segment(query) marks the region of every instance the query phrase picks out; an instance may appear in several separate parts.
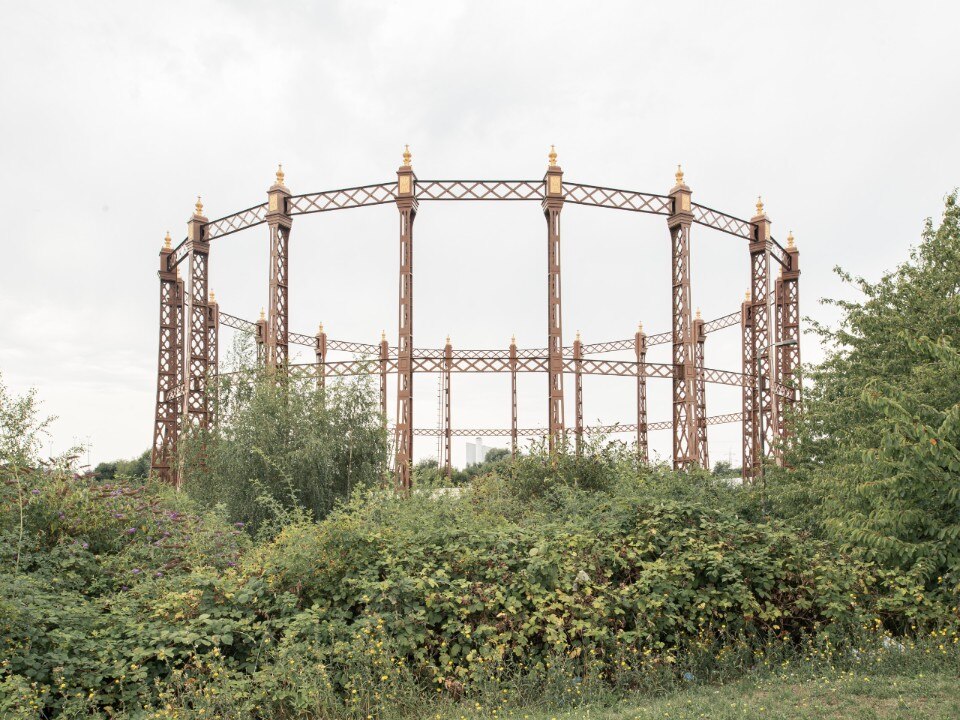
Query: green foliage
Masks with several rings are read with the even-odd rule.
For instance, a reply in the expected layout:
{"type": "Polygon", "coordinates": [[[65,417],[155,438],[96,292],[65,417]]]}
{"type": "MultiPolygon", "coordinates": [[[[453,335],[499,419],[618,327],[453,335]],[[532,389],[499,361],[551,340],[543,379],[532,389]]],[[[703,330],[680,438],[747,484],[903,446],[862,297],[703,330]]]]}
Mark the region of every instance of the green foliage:
{"type": "Polygon", "coordinates": [[[138,457],[127,460],[119,460],[99,463],[94,470],[95,474],[102,480],[113,480],[119,478],[139,479],[144,480],[148,477],[151,465],[151,450],[147,449],[138,457]]]}
{"type": "Polygon", "coordinates": [[[191,434],[183,440],[185,489],[207,507],[223,504],[230,518],[256,527],[276,516],[276,510],[302,507],[315,518],[321,518],[357,488],[380,482],[386,467],[386,435],[376,392],[368,381],[329,383],[321,389],[314,380],[285,379],[247,362],[244,348],[240,350],[235,372],[221,377],[215,397],[216,421],[211,431],[191,434]]]}
{"type": "Polygon", "coordinates": [[[837,329],[814,325],[831,349],[824,363],[807,371],[812,384],[805,397],[804,410],[796,424],[798,442],[790,457],[791,469],[769,473],[772,504],[775,514],[837,539],[887,567],[902,570],[934,589],[941,577],[952,583],[960,576],[960,517],[958,503],[956,415],[960,412],[960,376],[955,349],[960,333],[960,211],[954,194],[948,197],[941,223],[936,228],[928,219],[920,245],[911,252],[910,260],[875,283],[840,273],[865,296],[861,301],[831,301],[844,313],[837,329]]]}
{"type": "Polygon", "coordinates": [[[503,468],[510,461],[510,451],[502,448],[493,448],[487,454],[484,460],[478,463],[473,463],[462,469],[452,468],[450,479],[446,478],[436,459],[428,458],[419,461],[412,467],[412,478],[414,486],[418,487],[423,486],[431,487],[444,486],[463,486],[476,478],[503,468]]]}

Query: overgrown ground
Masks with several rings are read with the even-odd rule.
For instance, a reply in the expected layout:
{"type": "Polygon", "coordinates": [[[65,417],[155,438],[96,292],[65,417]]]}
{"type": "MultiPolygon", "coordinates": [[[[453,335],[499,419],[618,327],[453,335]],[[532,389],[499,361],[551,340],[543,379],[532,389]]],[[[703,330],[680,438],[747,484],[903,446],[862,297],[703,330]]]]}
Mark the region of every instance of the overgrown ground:
{"type": "Polygon", "coordinates": [[[247,364],[217,395],[217,427],[184,438],[185,493],[130,476],[116,463],[112,479],[75,475],[68,457],[43,462],[38,455],[46,425],[32,396],[12,397],[0,382],[0,718],[255,718],[259,720],[393,720],[501,718],[958,717],[960,671],[960,212],[952,195],[939,228],[929,223],[910,261],[877,283],[855,280],[865,301],[839,303],[845,316],[838,329],[818,328],[831,348],[826,362],[813,370],[802,417],[788,417],[794,436],[785,468],[769,467],[763,484],[737,486],[705,471],[638,466],[633,449],[598,438],[580,453],[532,451],[468,473],[461,494],[431,492],[432,467],[418,467],[416,492],[398,496],[384,482],[387,444],[370,386],[286,382],[247,364]]]}
{"type": "MultiPolygon", "coordinates": [[[[912,675],[857,672],[825,675],[810,678],[789,674],[762,681],[745,680],[717,687],[699,687],[682,690],[665,697],[641,702],[632,700],[609,707],[585,705],[571,710],[542,710],[527,708],[500,711],[496,716],[508,720],[648,720],[670,718],[674,720],[755,720],[781,719],[786,720],[953,720],[960,716],[960,684],[956,675],[937,671],[912,675]]],[[[494,713],[467,707],[437,714],[438,720],[456,720],[492,717],[494,713]]]]}

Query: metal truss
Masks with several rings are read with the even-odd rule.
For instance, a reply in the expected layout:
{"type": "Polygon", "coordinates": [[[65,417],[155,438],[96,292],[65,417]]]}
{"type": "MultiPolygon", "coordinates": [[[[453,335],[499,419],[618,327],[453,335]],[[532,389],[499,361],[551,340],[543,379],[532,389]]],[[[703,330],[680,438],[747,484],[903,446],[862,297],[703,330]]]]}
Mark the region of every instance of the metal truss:
{"type": "Polygon", "coordinates": [[[692,202],[691,207],[692,221],[702,225],[716,229],[729,234],[749,240],[752,236],[751,226],[750,222],[712,209],[692,202]]]}
{"type": "MultiPolygon", "coordinates": [[[[450,430],[450,435],[454,437],[510,437],[513,432],[512,428],[458,428],[450,430]]],[[[607,425],[583,426],[583,435],[603,434],[634,433],[637,429],[637,424],[620,423],[607,425]]],[[[741,422],[741,413],[733,413],[706,418],[706,424],[711,426],[715,425],[741,422]]],[[[519,428],[515,430],[518,437],[546,437],[549,432],[548,428],[519,428]]],[[[446,431],[441,428],[417,428],[413,431],[415,436],[428,437],[434,437],[443,436],[446,431]]],[[[672,420],[649,423],[647,429],[651,431],[666,430],[672,428],[672,420]]]]}
{"type": "Polygon", "coordinates": [[[183,284],[173,271],[168,270],[168,257],[173,251],[166,247],[160,254],[160,332],[155,419],[153,437],[151,467],[162,481],[177,485],[178,479],[176,450],[179,431],[180,411],[180,399],[177,392],[181,384],[183,322],[183,284]]]}
{"type": "Polygon", "coordinates": [[[278,182],[268,191],[270,212],[267,217],[270,237],[269,280],[269,305],[265,354],[267,367],[274,368],[286,365],[289,359],[288,336],[288,325],[289,243],[291,228],[291,218],[285,211],[289,194],[282,182],[282,175],[278,175],[278,182]]]}
{"type": "Polygon", "coordinates": [[[385,183],[293,196],[289,200],[289,215],[309,214],[319,212],[393,203],[397,198],[397,183],[385,183]]]}
{"type": "Polygon", "coordinates": [[[220,325],[254,335],[260,361],[269,368],[282,368],[291,378],[312,379],[323,389],[327,378],[379,375],[381,412],[387,424],[387,383],[390,373],[397,377],[397,413],[391,445],[397,488],[409,490],[414,436],[429,433],[413,426],[413,373],[441,373],[441,422],[444,468],[451,469],[451,436],[507,434],[514,454],[521,435],[546,436],[552,451],[565,436],[563,375],[574,374],[574,429],[578,450],[584,433],[635,431],[639,460],[648,460],[647,431],[672,428],[674,466],[708,465],[706,427],[717,422],[742,422],[745,478],[755,477],[765,456],[779,461],[788,438],[788,409],[800,401],[796,375],[800,360],[798,254],[790,236],[785,248],[770,235],[770,223],[758,201],[758,214],[749,221],[692,202],[679,168],[675,187],[666,195],[566,182],[553,152],[545,176],[539,180],[417,180],[406,152],[395,181],[293,196],[284,185],[282,168],[267,194],[267,202],[208,222],[199,200],[185,240],[172,249],[168,241],[160,255],[160,333],[152,466],[156,475],[177,484],[177,440],[187,427],[205,427],[214,421],[208,378],[217,373],[220,325]],[[547,222],[547,347],[538,348],[480,349],[416,348],[413,344],[413,224],[420,201],[537,201],[547,222]],[[563,345],[560,252],[560,212],[566,203],[666,216],[672,245],[672,326],[670,332],[588,344],[563,345]],[[399,332],[396,346],[335,340],[321,330],[315,335],[289,332],[289,248],[292,216],[393,203],[399,211],[399,332]],[[269,316],[255,323],[221,312],[209,292],[209,241],[267,223],[270,240],[269,316]],[[692,317],[690,278],[690,231],[693,223],[750,241],[751,297],[739,311],[707,321],[692,317]],[[451,385],[452,373],[511,373],[511,428],[506,430],[452,428],[451,385]],[[583,379],[585,375],[632,377],[636,383],[637,418],[633,425],[584,426],[583,418],[583,379]],[[547,374],[548,428],[518,428],[517,377],[522,371],[547,374]],[[704,341],[707,334],[739,324],[743,349],[741,372],[705,368],[704,341]],[[673,380],[673,417],[669,422],[647,423],[646,379],[650,377],[673,380]],[[742,387],[741,413],[706,418],[705,386],[711,382],[742,387]],[[289,344],[313,348],[316,363],[294,365],[289,363],[289,344]],[[671,364],[646,363],[648,348],[672,344],[671,364]],[[603,360],[590,356],[631,351],[634,360],[603,360]],[[356,359],[330,362],[328,352],[352,353],[356,359]],[[779,278],[773,278],[770,268],[774,260],[783,268],[779,278]],[[180,264],[186,265],[186,283],[177,277],[180,264]]]}
{"type": "Polygon", "coordinates": [[[564,201],[569,203],[664,215],[669,215],[672,211],[672,202],[671,197],[581,184],[563,183],[564,201]]]}
{"type": "Polygon", "coordinates": [[[557,165],[553,154],[544,179],[546,194],[541,206],[547,223],[547,289],[548,383],[548,446],[550,453],[554,452],[564,433],[563,355],[562,326],[560,227],[560,215],[564,201],[562,189],[562,171],[557,165]]]}
{"type": "Polygon", "coordinates": [[[209,222],[204,229],[205,236],[208,241],[216,238],[225,236],[266,222],[268,209],[267,202],[209,222]]]}
{"type": "Polygon", "coordinates": [[[416,195],[418,201],[430,200],[447,201],[477,200],[518,201],[542,201],[544,197],[543,181],[527,180],[508,180],[494,181],[472,180],[429,180],[417,182],[416,195]]]}

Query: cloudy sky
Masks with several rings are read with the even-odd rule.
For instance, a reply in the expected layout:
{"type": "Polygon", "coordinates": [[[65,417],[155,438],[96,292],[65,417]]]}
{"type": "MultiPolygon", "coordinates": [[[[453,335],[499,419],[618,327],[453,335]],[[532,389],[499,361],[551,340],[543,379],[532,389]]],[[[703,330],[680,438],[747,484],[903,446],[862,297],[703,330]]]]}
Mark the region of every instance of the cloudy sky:
{"type": "MultiPolygon", "coordinates": [[[[0,327],[0,373],[14,392],[36,386],[48,412],[59,415],[50,449],[89,441],[93,460],[136,455],[150,444],[157,352],[157,254],[166,230],[181,238],[197,193],[212,219],[263,201],[278,161],[294,194],[391,180],[408,142],[419,178],[540,178],[553,142],[569,181],[666,194],[681,162],[696,201],[747,218],[761,192],[778,238],[793,229],[801,252],[803,313],[830,320],[818,299],[849,294],[831,272],[835,264],[872,278],[904,259],[926,216],[939,216],[943,196],[960,182],[960,76],[955,39],[960,7],[952,3],[357,2],[0,2],[0,208],[4,216],[0,327]]],[[[545,226],[537,204],[422,203],[415,229],[415,343],[439,347],[448,333],[458,347],[501,347],[514,332],[521,347],[545,345],[545,226]]],[[[640,319],[650,333],[669,329],[669,241],[663,218],[569,205],[563,212],[564,334],[569,343],[579,328],[585,342],[630,337],[640,319]]],[[[397,213],[386,206],[295,219],[291,253],[292,329],[312,334],[321,320],[333,338],[377,342],[382,329],[396,342],[397,213]]],[[[213,242],[210,280],[224,311],[254,319],[267,298],[267,232],[263,226],[213,242]]],[[[707,319],[734,311],[748,285],[748,254],[743,240],[694,226],[693,296],[707,319]]],[[[498,376],[454,377],[454,426],[509,426],[509,380],[498,376]]],[[[633,422],[634,383],[622,378],[587,378],[584,403],[588,421],[633,422]]],[[[522,378],[519,424],[536,427],[546,422],[545,376],[522,378]]],[[[737,368],[738,331],[729,329],[708,338],[708,366],[737,368]]],[[[415,425],[436,426],[436,379],[424,376],[416,382],[415,425]]],[[[739,428],[711,428],[711,458],[739,460],[739,428]]],[[[708,387],[709,414],[739,410],[739,395],[734,388],[708,387]]],[[[650,421],[669,418],[669,381],[651,381],[650,421]]],[[[669,431],[651,435],[653,450],[669,455],[669,431]]],[[[821,356],[814,337],[805,338],[804,360],[821,356]]],[[[415,450],[422,458],[436,453],[436,444],[424,438],[415,450]]],[[[463,443],[455,445],[454,463],[464,463],[463,443]]],[[[648,359],[666,359],[666,346],[648,359]]]]}

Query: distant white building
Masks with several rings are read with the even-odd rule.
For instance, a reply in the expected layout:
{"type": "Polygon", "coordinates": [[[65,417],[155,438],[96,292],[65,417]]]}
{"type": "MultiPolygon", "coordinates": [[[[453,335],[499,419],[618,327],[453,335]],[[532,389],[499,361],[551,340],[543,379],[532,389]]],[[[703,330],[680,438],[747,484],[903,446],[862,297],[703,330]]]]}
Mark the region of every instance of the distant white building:
{"type": "Polygon", "coordinates": [[[494,448],[484,446],[482,438],[476,437],[476,443],[466,442],[466,466],[481,463],[485,460],[488,452],[494,448]]]}

